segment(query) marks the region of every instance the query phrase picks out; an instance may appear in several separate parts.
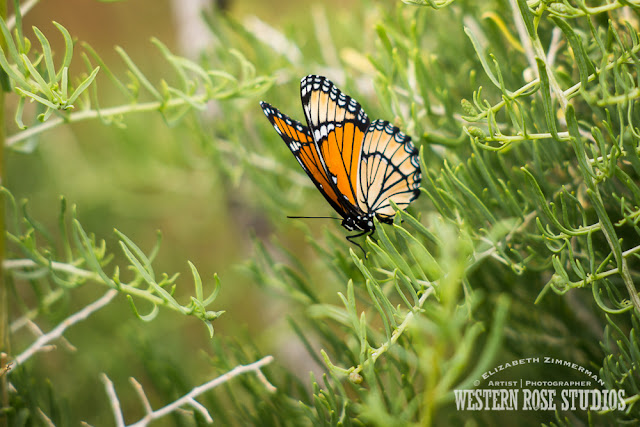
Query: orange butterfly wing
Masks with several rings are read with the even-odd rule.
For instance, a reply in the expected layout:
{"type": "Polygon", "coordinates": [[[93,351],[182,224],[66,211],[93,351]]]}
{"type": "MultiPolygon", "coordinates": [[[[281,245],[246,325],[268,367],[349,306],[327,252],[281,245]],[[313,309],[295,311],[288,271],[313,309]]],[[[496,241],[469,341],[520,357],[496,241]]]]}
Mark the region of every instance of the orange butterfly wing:
{"type": "Polygon", "coordinates": [[[303,107],[308,124],[324,165],[338,192],[343,196],[347,209],[354,215],[362,214],[357,204],[358,185],[357,178],[365,132],[369,126],[369,119],[357,101],[341,92],[331,81],[322,76],[310,75],[301,80],[301,95],[303,107]]]}
{"type": "Polygon", "coordinates": [[[324,167],[322,157],[319,155],[315,144],[308,128],[297,121],[290,118],[271,105],[265,102],[261,102],[260,104],[265,114],[277,132],[289,148],[296,159],[318,189],[336,211],[344,217],[346,213],[342,206],[341,199],[338,195],[328,177],[324,167]]]}
{"type": "Polygon", "coordinates": [[[421,177],[418,152],[408,136],[387,121],[376,120],[370,126],[364,139],[358,179],[359,185],[359,194],[358,203],[361,209],[366,212],[375,212],[379,219],[386,222],[390,222],[395,212],[389,201],[392,200],[400,208],[405,208],[419,196],[419,189],[421,177]]]}

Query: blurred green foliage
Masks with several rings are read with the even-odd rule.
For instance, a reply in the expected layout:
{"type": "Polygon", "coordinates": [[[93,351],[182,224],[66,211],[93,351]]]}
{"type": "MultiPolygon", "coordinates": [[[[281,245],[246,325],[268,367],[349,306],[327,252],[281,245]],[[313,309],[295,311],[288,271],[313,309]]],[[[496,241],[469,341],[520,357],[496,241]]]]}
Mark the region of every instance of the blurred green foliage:
{"type": "MultiPolygon", "coordinates": [[[[119,295],[85,321],[75,323],[63,334],[78,351],[60,341],[55,351],[37,353],[4,376],[14,387],[4,405],[10,425],[100,423],[113,417],[100,372],[110,377],[127,424],[145,416],[143,404],[125,377],[135,376],[155,410],[176,400],[210,379],[273,354],[276,361],[262,369],[275,393],[254,373],[238,376],[198,398],[216,421],[228,425],[415,425],[511,422],[550,425],[636,423],[638,418],[638,312],[640,177],[638,113],[638,5],[616,0],[594,8],[581,1],[425,1],[322,5],[278,18],[282,31],[260,18],[214,10],[202,16],[212,41],[194,60],[185,58],[160,34],[134,55],[126,46],[111,53],[75,40],[62,20],[45,30],[26,30],[30,15],[0,24],[7,45],[0,62],[13,90],[7,101],[5,189],[7,247],[5,285],[10,295],[11,345],[6,351],[12,361],[34,342],[35,324],[46,333],[111,289],[119,295]],[[387,118],[407,132],[421,149],[423,196],[365,241],[366,259],[344,240],[345,232],[332,222],[288,220],[284,216],[330,211],[262,115],[257,101],[264,99],[300,120],[297,81],[309,73],[324,74],[361,102],[371,117],[387,118]],[[608,388],[626,390],[626,411],[472,412],[456,410],[453,390],[470,389],[493,367],[516,359],[547,356],[567,360],[597,372],[608,388]]],[[[495,379],[586,379],[561,367],[529,363],[495,379]]],[[[185,425],[206,423],[198,410],[172,413],[164,423],[185,425]]],[[[126,8],[131,1],[98,6],[126,8]]]]}

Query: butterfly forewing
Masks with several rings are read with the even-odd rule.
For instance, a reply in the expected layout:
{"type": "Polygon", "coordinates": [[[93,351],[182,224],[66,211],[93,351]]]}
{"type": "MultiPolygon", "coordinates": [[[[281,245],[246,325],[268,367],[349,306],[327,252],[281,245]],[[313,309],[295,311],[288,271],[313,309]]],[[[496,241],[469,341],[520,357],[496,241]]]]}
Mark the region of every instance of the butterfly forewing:
{"type": "Polygon", "coordinates": [[[265,102],[261,102],[260,104],[265,114],[275,129],[292,152],[294,156],[322,194],[337,212],[344,216],[345,214],[341,201],[329,180],[323,165],[322,159],[318,152],[315,144],[308,128],[297,121],[290,118],[271,105],[265,102]]]}
{"type": "Polygon", "coordinates": [[[311,132],[326,170],[338,193],[342,195],[344,200],[344,205],[347,210],[357,210],[358,188],[357,176],[365,133],[369,125],[370,121],[360,105],[352,98],[344,94],[330,81],[322,76],[311,75],[301,79],[301,95],[304,112],[311,132]]]}
{"type": "Polygon", "coordinates": [[[364,139],[360,163],[358,180],[359,184],[358,200],[359,208],[365,212],[374,212],[383,220],[389,220],[395,213],[390,203],[390,199],[401,208],[405,208],[412,201],[418,197],[421,178],[419,164],[418,153],[410,138],[388,122],[381,120],[376,120],[369,126],[364,139]]]}

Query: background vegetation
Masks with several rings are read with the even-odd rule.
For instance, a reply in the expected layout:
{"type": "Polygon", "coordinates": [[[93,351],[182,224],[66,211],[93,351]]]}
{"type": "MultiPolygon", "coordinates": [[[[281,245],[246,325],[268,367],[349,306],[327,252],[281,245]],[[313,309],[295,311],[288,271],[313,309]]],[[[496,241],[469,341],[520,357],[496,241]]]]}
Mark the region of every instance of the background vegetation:
{"type": "MultiPolygon", "coordinates": [[[[181,42],[183,2],[46,2],[14,0],[1,14],[3,89],[5,243],[1,303],[3,422],[7,425],[130,424],[201,425],[212,419],[224,425],[353,424],[392,425],[512,422],[555,425],[638,423],[638,338],[640,219],[639,155],[639,4],[626,0],[588,6],[584,1],[474,1],[334,2],[250,6],[222,1],[201,17],[205,32],[181,42]],[[352,249],[337,222],[288,220],[286,216],[330,211],[263,116],[257,102],[264,99],[301,120],[298,79],[310,73],[326,75],[364,105],[370,117],[391,119],[411,136],[422,152],[423,194],[393,225],[383,226],[366,242],[367,258],[352,249]],[[457,412],[452,390],[476,387],[483,373],[515,359],[546,356],[571,361],[594,371],[609,388],[626,390],[626,411],[522,412],[457,412]]],[[[527,363],[493,379],[585,380],[585,375],[561,367],[527,363]]]]}

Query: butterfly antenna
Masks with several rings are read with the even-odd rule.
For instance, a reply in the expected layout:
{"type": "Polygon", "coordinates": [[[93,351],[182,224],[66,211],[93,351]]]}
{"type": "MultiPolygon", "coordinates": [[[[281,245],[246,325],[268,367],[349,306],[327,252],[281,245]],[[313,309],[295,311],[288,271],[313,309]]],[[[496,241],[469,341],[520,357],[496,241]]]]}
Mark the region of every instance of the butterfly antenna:
{"type": "Polygon", "coordinates": [[[341,220],[342,218],[327,216],[287,216],[287,218],[294,219],[328,219],[341,220]]]}

